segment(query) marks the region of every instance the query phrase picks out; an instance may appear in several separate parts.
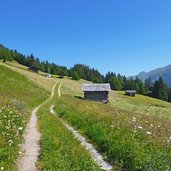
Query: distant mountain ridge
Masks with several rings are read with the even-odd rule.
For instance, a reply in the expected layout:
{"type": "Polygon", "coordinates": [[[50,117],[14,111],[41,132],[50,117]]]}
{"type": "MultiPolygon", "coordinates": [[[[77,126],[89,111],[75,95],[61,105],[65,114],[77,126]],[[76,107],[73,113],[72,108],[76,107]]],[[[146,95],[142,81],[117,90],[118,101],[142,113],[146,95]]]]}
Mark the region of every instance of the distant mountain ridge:
{"type": "Polygon", "coordinates": [[[139,74],[132,77],[134,80],[137,77],[143,81],[144,83],[145,79],[150,78],[151,78],[151,79],[153,82],[159,79],[159,77],[162,77],[167,85],[170,87],[171,87],[171,65],[169,65],[167,66],[155,69],[149,72],[144,72],[144,71],[140,73],[139,74]]]}

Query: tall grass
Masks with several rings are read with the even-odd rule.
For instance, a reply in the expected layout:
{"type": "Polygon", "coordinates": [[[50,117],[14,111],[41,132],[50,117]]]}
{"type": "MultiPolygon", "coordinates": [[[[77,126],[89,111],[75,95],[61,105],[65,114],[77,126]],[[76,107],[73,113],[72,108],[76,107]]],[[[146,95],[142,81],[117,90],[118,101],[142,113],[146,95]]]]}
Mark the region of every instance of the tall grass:
{"type": "Polygon", "coordinates": [[[56,81],[56,79],[54,78],[48,78],[44,76],[40,71],[39,73],[41,74],[34,73],[27,70],[27,67],[21,65],[15,62],[8,62],[6,63],[0,62],[0,65],[3,66],[7,67],[12,70],[20,74],[21,75],[22,75],[28,79],[33,82],[33,84],[48,92],[49,94],[51,91],[52,87],[56,81]]]}
{"type": "Polygon", "coordinates": [[[171,130],[170,121],[159,119],[158,117],[154,117],[127,112],[123,110],[120,110],[110,106],[94,102],[88,102],[72,96],[70,95],[63,95],[61,99],[56,102],[56,110],[60,117],[65,119],[78,129],[84,134],[95,144],[99,151],[103,153],[110,162],[114,165],[118,165],[120,168],[132,171],[141,170],[171,170],[171,164],[170,160],[171,156],[171,139],[170,134],[171,130]]]}
{"type": "Polygon", "coordinates": [[[38,87],[32,82],[23,76],[3,66],[0,66],[0,170],[14,170],[15,166],[16,159],[19,153],[20,145],[22,142],[22,136],[28,120],[32,109],[43,101],[48,97],[48,93],[44,90],[38,87]]]}
{"type": "Polygon", "coordinates": [[[96,171],[100,170],[94,162],[89,154],[84,147],[83,148],[80,144],[62,123],[58,117],[51,114],[49,111],[50,106],[57,100],[57,91],[55,91],[55,96],[47,103],[42,107],[38,113],[39,122],[39,126],[41,134],[41,152],[40,159],[37,165],[40,170],[52,170],[56,171],[57,170],[66,171],[70,170],[77,171],[75,170],[86,171],[92,171],[96,170],[96,171]]]}

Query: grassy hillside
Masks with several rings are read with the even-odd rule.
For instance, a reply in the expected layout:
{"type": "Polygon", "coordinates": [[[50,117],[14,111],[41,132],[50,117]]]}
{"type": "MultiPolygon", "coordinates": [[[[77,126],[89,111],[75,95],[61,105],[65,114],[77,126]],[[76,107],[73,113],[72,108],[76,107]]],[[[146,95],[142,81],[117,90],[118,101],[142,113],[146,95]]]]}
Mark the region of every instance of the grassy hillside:
{"type": "MultiPolygon", "coordinates": [[[[139,95],[132,97],[125,96],[123,92],[110,91],[110,103],[106,105],[101,103],[82,100],[83,94],[81,88],[81,84],[88,81],[83,80],[75,81],[68,79],[62,79],[62,85],[61,90],[62,94],[62,98],[57,98],[57,90],[54,98],[45,105],[39,112],[39,125],[42,136],[41,143],[42,149],[40,159],[38,163],[38,167],[43,170],[67,170],[68,167],[71,170],[99,170],[92,160],[89,154],[79,144],[62,124],[59,119],[49,113],[49,106],[56,102],[56,110],[60,117],[61,117],[71,124],[89,139],[103,155],[105,159],[111,163],[119,170],[125,169],[133,171],[136,170],[171,170],[171,164],[169,159],[171,158],[171,139],[170,135],[171,129],[171,104],[166,102],[139,95]]],[[[38,105],[48,97],[56,80],[55,78],[45,78],[44,73],[36,74],[28,71],[26,67],[14,62],[10,62],[6,63],[0,62],[0,152],[0,166],[6,170],[10,170],[14,169],[16,159],[19,152],[19,148],[22,141],[22,135],[28,120],[31,110],[38,105]]]]}
{"type": "Polygon", "coordinates": [[[0,60],[0,65],[3,66],[7,67],[12,70],[19,73],[20,74],[21,74],[31,81],[39,87],[42,88],[49,93],[51,92],[51,88],[52,88],[56,81],[56,79],[54,78],[47,78],[43,75],[45,75],[45,73],[41,72],[38,74],[31,72],[29,72],[27,68],[28,68],[28,67],[21,65],[14,61],[12,62],[8,62],[4,63],[1,61],[0,60]]]}
{"type": "Polygon", "coordinates": [[[83,94],[80,89],[82,81],[78,82],[67,79],[63,79],[62,90],[62,98],[56,102],[56,110],[58,114],[69,122],[84,134],[95,144],[99,151],[103,153],[106,159],[110,161],[113,165],[117,165],[119,168],[133,171],[134,170],[171,170],[171,165],[170,161],[171,153],[171,139],[170,135],[171,129],[171,122],[167,119],[171,119],[170,113],[171,107],[169,103],[151,98],[138,95],[134,98],[123,95],[123,92],[116,92],[112,91],[110,94],[110,104],[105,105],[101,103],[86,101],[77,96],[83,97],[83,94]]]}
{"type": "MultiPolygon", "coordinates": [[[[15,62],[8,62],[6,63],[0,62],[0,130],[0,169],[6,170],[9,171],[14,169],[16,160],[19,153],[21,142],[22,144],[22,136],[31,112],[31,110],[45,100],[49,96],[53,86],[56,81],[56,78],[45,78],[44,73],[36,74],[28,71],[26,67],[19,64],[15,62]]],[[[57,117],[52,115],[49,111],[50,105],[52,105],[57,98],[57,91],[55,97],[48,102],[40,109],[39,114],[39,127],[42,134],[41,139],[41,154],[39,162],[37,162],[37,165],[40,170],[85,170],[102,170],[95,164],[90,155],[80,144],[74,137],[65,127],[62,123],[57,117]]]]}
{"type": "Polygon", "coordinates": [[[141,114],[145,115],[154,116],[167,119],[171,119],[171,103],[170,103],[153,98],[152,98],[145,96],[140,95],[136,95],[136,97],[132,97],[126,96],[125,97],[124,92],[120,92],[112,91],[110,94],[110,105],[119,109],[125,110],[128,111],[133,112],[138,115],[141,114]]]}
{"type": "Polygon", "coordinates": [[[19,152],[19,147],[21,143],[22,139],[22,135],[29,117],[32,109],[39,104],[45,100],[49,95],[45,89],[40,88],[34,83],[25,77],[4,66],[0,65],[0,141],[0,167],[4,168],[4,170],[13,170],[17,156],[19,152]]]}
{"type": "Polygon", "coordinates": [[[41,139],[41,153],[39,161],[37,165],[40,170],[73,170],[96,171],[101,170],[95,163],[92,159],[90,154],[89,154],[85,148],[80,145],[80,142],[75,139],[73,134],[65,127],[59,118],[54,115],[51,114],[49,109],[54,103],[58,98],[57,87],[55,91],[55,93],[54,97],[50,100],[42,107],[38,113],[39,121],[39,126],[41,134],[42,134],[41,139]]]}
{"type": "MultiPolygon", "coordinates": [[[[114,109],[122,110],[126,112],[130,112],[138,115],[140,114],[152,116],[156,116],[164,119],[171,119],[171,103],[170,103],[146,96],[138,95],[137,93],[136,97],[133,97],[125,96],[123,91],[111,91],[110,94],[110,103],[107,105],[116,108],[114,109]]],[[[63,79],[63,85],[61,91],[65,94],[69,94],[73,96],[78,96],[83,97],[83,91],[81,90],[81,86],[84,82],[85,83],[89,81],[82,80],[78,81],[74,81],[69,79],[63,79]]]]}

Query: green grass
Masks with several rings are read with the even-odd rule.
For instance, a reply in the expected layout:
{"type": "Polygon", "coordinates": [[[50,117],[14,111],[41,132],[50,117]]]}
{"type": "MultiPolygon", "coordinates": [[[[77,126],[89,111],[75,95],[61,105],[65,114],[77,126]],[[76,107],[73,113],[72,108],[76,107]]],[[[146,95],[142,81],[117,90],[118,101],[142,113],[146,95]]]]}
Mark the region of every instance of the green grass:
{"type": "Polygon", "coordinates": [[[110,106],[112,106],[119,109],[128,111],[133,112],[137,114],[141,114],[146,115],[159,117],[165,119],[171,119],[171,103],[170,103],[153,98],[151,98],[146,96],[138,95],[137,93],[136,97],[132,97],[126,96],[125,97],[124,92],[120,92],[112,91],[110,94],[110,106]]]}
{"type": "Polygon", "coordinates": [[[45,73],[41,72],[39,72],[39,74],[32,72],[28,71],[27,68],[29,67],[26,67],[17,63],[18,62],[9,62],[5,63],[0,61],[0,65],[4,66],[20,74],[21,75],[22,75],[28,79],[36,85],[42,89],[43,89],[49,93],[50,93],[53,86],[56,81],[56,79],[54,78],[49,78],[45,77],[45,73]]]}
{"type": "Polygon", "coordinates": [[[39,121],[39,126],[41,134],[41,152],[40,159],[37,165],[40,170],[47,170],[54,171],[59,170],[66,171],[70,170],[77,171],[83,171],[81,170],[88,171],[96,171],[100,170],[93,161],[90,155],[85,148],[81,146],[79,142],[74,138],[73,134],[68,131],[57,116],[52,115],[49,111],[50,106],[58,99],[57,96],[57,91],[56,89],[55,96],[51,100],[42,107],[38,113],[39,121]]]}
{"type": "MultiPolygon", "coordinates": [[[[153,98],[148,97],[137,94],[136,97],[133,97],[125,96],[123,91],[111,91],[110,94],[110,102],[108,105],[113,107],[116,109],[121,110],[139,115],[140,114],[146,115],[159,117],[165,119],[171,119],[171,103],[170,103],[153,98]]],[[[61,92],[65,94],[69,94],[73,96],[78,96],[83,97],[83,92],[81,89],[82,84],[89,81],[82,80],[78,81],[74,81],[69,79],[63,79],[63,85],[61,88],[61,92]]]]}
{"type": "MultiPolygon", "coordinates": [[[[111,92],[111,103],[107,105],[100,103],[87,101],[74,97],[82,95],[76,87],[80,86],[80,82],[73,82],[78,86],[72,87],[72,91],[69,91],[70,87],[70,84],[65,84],[65,80],[63,80],[62,89],[62,98],[56,102],[56,110],[60,117],[66,120],[82,133],[88,137],[90,141],[92,141],[100,152],[103,153],[104,157],[114,165],[120,168],[132,171],[137,170],[171,170],[171,165],[170,161],[171,155],[171,121],[169,120],[170,116],[166,109],[170,110],[170,104],[162,101],[139,95],[135,98],[124,96],[122,92],[111,92]],[[146,108],[149,107],[151,111],[151,116],[148,109],[146,108]],[[114,98],[119,98],[114,101],[114,98]],[[166,114],[166,116],[162,115],[166,114]]],[[[72,82],[71,80],[67,80],[67,82],[72,82]]]]}
{"type": "Polygon", "coordinates": [[[20,146],[22,142],[22,136],[31,112],[31,110],[45,100],[49,95],[44,89],[40,88],[35,84],[31,81],[30,81],[25,77],[5,67],[0,65],[0,168],[3,167],[6,171],[15,169],[15,163],[19,152],[20,146]]]}
{"type": "MultiPolygon", "coordinates": [[[[37,164],[40,170],[99,170],[89,154],[79,143],[74,137],[61,123],[58,117],[54,116],[49,113],[49,108],[52,103],[56,102],[56,110],[61,117],[71,124],[89,139],[103,155],[105,159],[109,161],[120,170],[121,169],[132,170],[163,170],[167,171],[171,170],[171,162],[170,164],[171,152],[171,104],[166,102],[139,95],[134,98],[125,96],[123,92],[110,91],[110,104],[105,105],[100,103],[81,100],[79,97],[83,97],[83,93],[81,90],[81,84],[88,81],[81,80],[75,81],[68,79],[63,79],[62,90],[62,98],[57,98],[57,90],[55,93],[56,96],[41,108],[39,114],[39,127],[42,134],[41,145],[42,147],[40,159],[37,164]]],[[[30,115],[31,110],[45,100],[49,95],[56,80],[47,78],[41,75],[26,71],[27,68],[13,62],[5,64],[0,61],[0,168],[3,167],[6,171],[15,169],[15,162],[18,155],[23,133],[30,115]]]]}

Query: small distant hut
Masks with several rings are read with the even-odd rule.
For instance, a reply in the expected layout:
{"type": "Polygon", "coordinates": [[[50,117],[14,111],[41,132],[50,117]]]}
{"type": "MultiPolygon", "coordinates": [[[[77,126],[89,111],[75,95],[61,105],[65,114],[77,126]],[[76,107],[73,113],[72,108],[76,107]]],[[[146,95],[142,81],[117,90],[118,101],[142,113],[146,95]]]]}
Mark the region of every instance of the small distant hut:
{"type": "Polygon", "coordinates": [[[106,83],[104,84],[84,84],[82,85],[82,89],[84,92],[84,99],[88,100],[101,101],[107,102],[109,97],[108,96],[110,90],[111,92],[111,89],[110,84],[106,83]]]}
{"type": "Polygon", "coordinates": [[[51,78],[53,76],[50,74],[46,74],[47,79],[48,78],[51,78]]]}
{"type": "Polygon", "coordinates": [[[136,90],[126,90],[125,93],[125,95],[132,96],[134,97],[136,94],[136,90]]]}
{"type": "Polygon", "coordinates": [[[36,66],[32,66],[28,68],[28,70],[33,72],[38,73],[39,71],[39,70],[36,66]]]}

